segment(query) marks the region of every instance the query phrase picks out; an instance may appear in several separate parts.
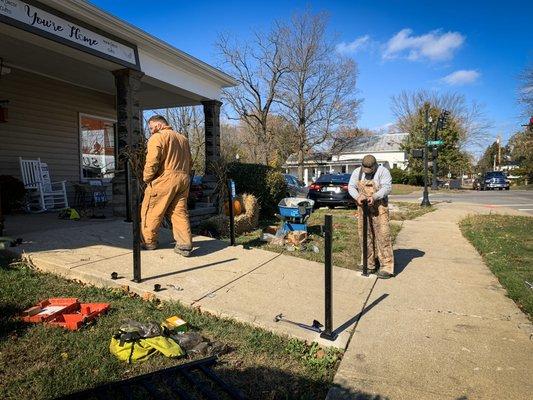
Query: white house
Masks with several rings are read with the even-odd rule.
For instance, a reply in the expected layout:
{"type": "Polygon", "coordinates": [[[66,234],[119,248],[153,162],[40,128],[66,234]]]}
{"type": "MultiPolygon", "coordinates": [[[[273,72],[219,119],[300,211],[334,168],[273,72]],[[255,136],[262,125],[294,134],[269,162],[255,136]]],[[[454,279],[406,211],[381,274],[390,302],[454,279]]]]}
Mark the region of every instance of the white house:
{"type": "MultiPolygon", "coordinates": [[[[314,181],[321,175],[325,173],[350,173],[361,165],[362,160],[365,155],[370,154],[374,155],[380,165],[384,165],[388,168],[396,168],[405,169],[407,166],[407,154],[402,148],[402,143],[408,137],[408,133],[390,133],[388,134],[379,134],[351,139],[338,146],[327,153],[314,153],[305,157],[304,166],[304,173],[303,180],[306,185],[314,181]]],[[[296,154],[292,154],[287,160],[283,167],[287,173],[297,176],[298,170],[298,166],[296,154]]]]}

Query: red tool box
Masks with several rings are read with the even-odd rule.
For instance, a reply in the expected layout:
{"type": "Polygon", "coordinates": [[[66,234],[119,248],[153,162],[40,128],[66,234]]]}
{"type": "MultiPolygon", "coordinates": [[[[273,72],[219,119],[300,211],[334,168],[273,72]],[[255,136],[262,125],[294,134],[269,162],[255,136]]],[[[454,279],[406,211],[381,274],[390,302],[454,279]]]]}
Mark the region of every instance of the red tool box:
{"type": "Polygon", "coordinates": [[[47,323],[53,325],[60,326],[73,331],[78,329],[94,320],[100,315],[108,311],[110,303],[80,303],[77,298],[51,298],[40,302],[37,305],[26,310],[22,314],[22,320],[26,322],[37,323],[47,323]]]}

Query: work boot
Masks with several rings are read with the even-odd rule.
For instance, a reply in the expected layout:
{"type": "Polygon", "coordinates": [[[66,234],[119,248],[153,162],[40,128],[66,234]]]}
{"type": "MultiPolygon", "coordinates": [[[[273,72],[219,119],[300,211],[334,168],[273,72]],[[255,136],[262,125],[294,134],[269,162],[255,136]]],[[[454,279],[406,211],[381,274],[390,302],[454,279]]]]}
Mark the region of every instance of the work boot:
{"type": "Polygon", "coordinates": [[[388,279],[393,277],[396,275],[387,272],[381,271],[380,271],[376,274],[379,279],[388,279]]]}
{"type": "Polygon", "coordinates": [[[192,249],[186,249],[179,247],[181,246],[176,245],[174,249],[174,252],[184,257],[188,257],[191,255],[192,249]]]}
{"type": "Polygon", "coordinates": [[[141,246],[142,249],[145,250],[156,250],[157,248],[157,243],[142,243],[141,246]]]}

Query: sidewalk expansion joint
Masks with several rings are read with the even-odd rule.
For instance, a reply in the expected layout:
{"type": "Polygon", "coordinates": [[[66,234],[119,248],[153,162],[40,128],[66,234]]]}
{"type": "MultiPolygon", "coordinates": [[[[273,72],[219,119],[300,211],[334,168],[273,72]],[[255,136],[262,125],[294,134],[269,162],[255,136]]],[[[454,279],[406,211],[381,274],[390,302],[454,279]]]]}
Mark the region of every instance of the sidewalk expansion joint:
{"type": "MultiPolygon", "coordinates": [[[[221,286],[213,290],[192,302],[191,305],[192,306],[206,298],[211,298],[215,297],[217,292],[237,281],[266,265],[277,258],[281,256],[284,252],[282,252],[267,260],[251,270],[243,274],[221,286]]],[[[230,288],[228,291],[232,289],[230,288]]]]}

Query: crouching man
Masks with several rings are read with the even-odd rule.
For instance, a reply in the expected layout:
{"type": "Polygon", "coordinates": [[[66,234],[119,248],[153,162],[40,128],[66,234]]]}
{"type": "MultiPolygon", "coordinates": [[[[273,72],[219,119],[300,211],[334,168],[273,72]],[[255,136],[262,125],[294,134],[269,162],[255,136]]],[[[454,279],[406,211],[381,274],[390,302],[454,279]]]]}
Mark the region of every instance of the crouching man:
{"type": "Polygon", "coordinates": [[[189,256],[192,249],[192,239],[187,204],[190,182],[191,158],[189,144],[186,137],[172,130],[163,116],[155,115],[150,118],[148,122],[151,135],[148,141],[145,167],[143,173],[143,179],[147,186],[145,191],[141,209],[141,228],[144,249],[153,250],[157,248],[157,240],[159,228],[165,215],[169,215],[171,219],[174,238],[176,242],[175,252],[184,256],[189,256]]]}
{"type": "Polygon", "coordinates": [[[366,202],[368,206],[367,261],[369,272],[377,272],[377,260],[380,266],[377,276],[382,279],[387,279],[394,276],[394,261],[390,230],[388,203],[388,197],[392,188],[392,179],[389,171],[384,166],[379,166],[374,156],[367,155],[363,158],[362,166],[354,171],[351,176],[348,187],[350,195],[356,200],[358,207],[358,233],[362,251],[363,239],[363,203],[366,202]]]}

